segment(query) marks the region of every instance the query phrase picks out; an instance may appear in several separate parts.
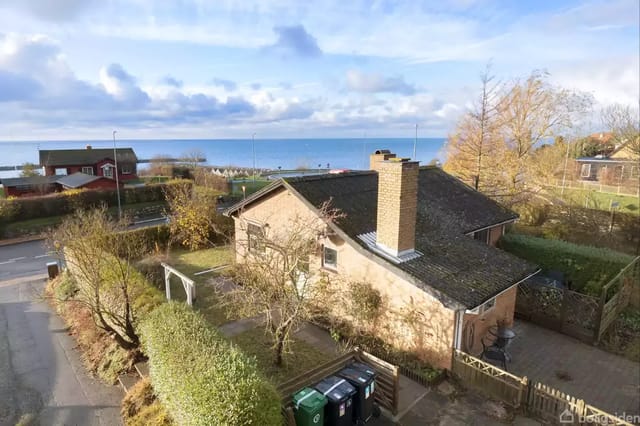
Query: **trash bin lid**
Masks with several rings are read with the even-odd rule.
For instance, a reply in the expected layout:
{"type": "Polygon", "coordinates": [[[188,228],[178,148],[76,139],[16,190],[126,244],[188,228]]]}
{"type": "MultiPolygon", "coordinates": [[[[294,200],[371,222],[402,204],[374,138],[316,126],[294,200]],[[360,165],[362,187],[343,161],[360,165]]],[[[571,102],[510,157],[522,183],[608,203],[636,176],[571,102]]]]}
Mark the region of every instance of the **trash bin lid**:
{"type": "Polygon", "coordinates": [[[370,376],[376,376],[376,371],[369,365],[365,363],[357,362],[353,362],[353,363],[349,365],[349,367],[366,373],[370,376]]]}
{"type": "Polygon", "coordinates": [[[342,401],[349,398],[357,392],[356,390],[346,379],[334,376],[330,376],[317,383],[314,388],[332,401],[342,401]]]}
{"type": "Polygon", "coordinates": [[[339,375],[349,380],[353,383],[358,383],[362,385],[368,384],[371,378],[368,374],[358,370],[351,368],[345,368],[339,372],[339,375]]]}
{"type": "Polygon", "coordinates": [[[324,407],[327,403],[327,398],[315,389],[308,388],[304,388],[296,392],[293,396],[293,403],[296,409],[298,409],[301,407],[306,409],[311,410],[324,407]]]}

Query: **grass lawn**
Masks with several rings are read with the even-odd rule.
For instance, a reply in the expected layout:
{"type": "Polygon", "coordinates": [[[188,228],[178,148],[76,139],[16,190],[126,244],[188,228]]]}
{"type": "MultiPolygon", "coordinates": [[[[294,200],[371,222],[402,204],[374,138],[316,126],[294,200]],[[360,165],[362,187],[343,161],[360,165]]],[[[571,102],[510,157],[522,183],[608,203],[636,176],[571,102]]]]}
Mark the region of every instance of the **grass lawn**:
{"type": "MultiPolygon", "coordinates": [[[[619,202],[618,211],[633,214],[640,214],[640,201],[638,197],[627,195],[620,195],[589,190],[573,189],[569,189],[565,188],[562,198],[567,202],[572,201],[581,206],[601,210],[609,211],[611,202],[619,202]]],[[[560,188],[552,188],[551,192],[560,197],[560,188]]]]}
{"type": "MultiPolygon", "coordinates": [[[[199,275],[194,275],[194,273],[232,263],[233,253],[229,246],[199,250],[192,252],[181,249],[172,250],[168,263],[195,281],[196,287],[196,300],[193,306],[200,311],[212,325],[217,326],[239,318],[236,313],[221,305],[219,297],[213,285],[207,284],[207,281],[216,276],[216,272],[199,275]]],[[[186,295],[181,282],[177,277],[171,277],[171,294],[173,299],[182,301],[186,300],[186,295]]]]}
{"type": "Polygon", "coordinates": [[[4,231],[4,235],[9,238],[22,236],[39,234],[46,231],[49,228],[60,224],[65,216],[52,216],[50,217],[40,218],[10,223],[5,226],[4,231]]]}
{"type": "Polygon", "coordinates": [[[268,180],[261,178],[256,178],[255,183],[252,178],[247,178],[245,181],[241,180],[236,180],[232,181],[231,186],[231,191],[232,195],[240,196],[243,195],[242,186],[245,186],[246,194],[247,195],[251,194],[259,190],[273,182],[273,180],[268,180]]]}
{"type": "Polygon", "coordinates": [[[294,340],[291,347],[292,353],[285,354],[283,367],[276,367],[273,362],[274,358],[272,347],[272,342],[263,327],[258,327],[240,334],[230,339],[241,348],[248,355],[255,356],[259,367],[264,373],[273,383],[278,384],[304,373],[316,367],[321,364],[331,360],[335,357],[320,351],[309,344],[301,340],[294,340]]]}

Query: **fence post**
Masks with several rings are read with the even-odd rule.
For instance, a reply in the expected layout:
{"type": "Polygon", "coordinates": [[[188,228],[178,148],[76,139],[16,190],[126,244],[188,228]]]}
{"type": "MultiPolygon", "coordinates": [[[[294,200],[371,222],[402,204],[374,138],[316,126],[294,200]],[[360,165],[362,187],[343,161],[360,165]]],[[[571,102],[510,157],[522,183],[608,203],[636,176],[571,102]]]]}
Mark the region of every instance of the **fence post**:
{"type": "Polygon", "coordinates": [[[520,387],[518,395],[518,407],[522,407],[526,412],[527,406],[528,395],[529,381],[527,377],[528,376],[524,376],[521,381],[520,387]]]}
{"type": "Polygon", "coordinates": [[[597,323],[595,324],[593,340],[593,344],[596,345],[600,342],[601,332],[602,321],[604,313],[604,308],[606,303],[607,287],[608,286],[604,286],[601,291],[598,310],[597,323]]]}

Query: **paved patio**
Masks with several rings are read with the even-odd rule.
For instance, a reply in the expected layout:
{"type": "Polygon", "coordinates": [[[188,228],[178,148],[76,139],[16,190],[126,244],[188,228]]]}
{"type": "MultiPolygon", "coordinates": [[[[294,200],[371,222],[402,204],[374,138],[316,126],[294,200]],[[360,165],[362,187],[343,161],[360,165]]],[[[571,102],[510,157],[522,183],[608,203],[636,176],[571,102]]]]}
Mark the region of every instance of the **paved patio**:
{"type": "Polygon", "coordinates": [[[508,367],[511,373],[544,383],[570,395],[583,399],[589,404],[613,414],[640,414],[640,364],[619,356],[604,351],[596,347],[586,344],[566,335],[518,319],[513,327],[517,335],[511,344],[509,351],[512,356],[512,361],[508,367]]]}

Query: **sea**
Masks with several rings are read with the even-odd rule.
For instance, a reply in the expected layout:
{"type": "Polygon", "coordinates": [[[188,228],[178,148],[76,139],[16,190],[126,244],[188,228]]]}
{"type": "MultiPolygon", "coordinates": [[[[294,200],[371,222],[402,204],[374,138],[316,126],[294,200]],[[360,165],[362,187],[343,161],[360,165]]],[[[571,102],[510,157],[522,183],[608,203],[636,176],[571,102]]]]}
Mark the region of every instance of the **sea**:
{"type": "MultiPolygon", "coordinates": [[[[204,155],[208,165],[221,166],[253,167],[255,154],[255,167],[259,169],[276,169],[289,170],[301,168],[321,168],[357,170],[368,168],[369,155],[377,149],[388,149],[402,157],[413,157],[414,143],[416,153],[415,158],[425,165],[435,159],[444,160],[444,138],[385,138],[361,139],[254,139],[198,139],[176,140],[116,140],[117,147],[132,147],[139,159],[151,159],[155,157],[180,157],[190,153],[199,153],[204,155]]],[[[0,166],[12,166],[21,165],[27,162],[39,164],[39,150],[70,149],[82,149],[89,145],[95,148],[113,148],[113,140],[89,140],[85,141],[36,141],[0,142],[0,166]]],[[[19,176],[19,171],[0,171],[0,179],[19,176]]],[[[146,167],[141,163],[140,168],[146,167]]]]}

